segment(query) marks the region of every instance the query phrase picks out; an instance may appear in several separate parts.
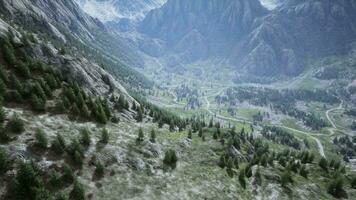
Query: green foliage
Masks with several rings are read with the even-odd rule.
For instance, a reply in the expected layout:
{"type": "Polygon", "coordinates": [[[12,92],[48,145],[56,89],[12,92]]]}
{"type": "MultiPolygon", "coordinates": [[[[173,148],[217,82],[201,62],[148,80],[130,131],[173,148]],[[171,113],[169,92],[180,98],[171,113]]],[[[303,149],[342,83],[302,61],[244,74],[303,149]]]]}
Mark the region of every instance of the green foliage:
{"type": "Polygon", "coordinates": [[[83,162],[84,152],[84,148],[81,144],[77,139],[72,139],[72,141],[70,145],[68,145],[67,150],[68,153],[72,158],[77,165],[82,166],[83,162]]]}
{"type": "Polygon", "coordinates": [[[81,128],[80,135],[81,133],[81,137],[80,141],[83,146],[88,147],[90,145],[91,141],[90,136],[91,134],[89,130],[90,129],[84,128],[82,130],[81,128]]]}
{"type": "Polygon", "coordinates": [[[188,139],[192,139],[192,130],[190,128],[188,131],[188,139]]]}
{"type": "Polygon", "coordinates": [[[254,175],[256,184],[260,186],[262,185],[262,176],[259,168],[258,167],[254,175]]]}
{"type": "Polygon", "coordinates": [[[14,115],[7,124],[6,126],[6,130],[10,132],[17,133],[17,134],[21,133],[25,130],[24,125],[25,127],[24,121],[21,119],[16,115],[14,115]]]}
{"type": "Polygon", "coordinates": [[[0,107],[0,124],[4,123],[6,116],[6,114],[3,107],[0,107]]]}
{"type": "Polygon", "coordinates": [[[42,129],[37,129],[35,135],[35,146],[40,147],[38,148],[46,149],[48,145],[48,140],[46,135],[42,129]]]}
{"type": "Polygon", "coordinates": [[[326,158],[322,157],[319,162],[318,164],[323,170],[327,171],[328,169],[328,160],[327,162],[326,158]]]}
{"type": "Polygon", "coordinates": [[[245,171],[245,169],[240,169],[239,175],[238,178],[239,182],[241,186],[241,187],[245,189],[246,187],[245,171]]]}
{"type": "Polygon", "coordinates": [[[152,129],[150,135],[150,142],[155,143],[156,141],[156,133],[154,129],[152,129]]]}
{"type": "Polygon", "coordinates": [[[9,162],[7,153],[4,150],[0,149],[0,175],[6,172],[9,166],[9,162]]]}
{"type": "Polygon", "coordinates": [[[52,168],[49,172],[49,182],[52,187],[56,188],[60,187],[62,183],[61,174],[55,170],[53,169],[52,168]]]}
{"type": "Polygon", "coordinates": [[[72,169],[69,165],[65,164],[64,164],[62,168],[63,168],[62,180],[67,183],[71,183],[73,182],[75,178],[74,173],[72,169]]]}
{"type": "Polygon", "coordinates": [[[44,112],[45,110],[45,103],[42,99],[38,98],[39,97],[35,94],[32,94],[31,99],[31,104],[34,111],[40,112],[44,112]]]}
{"type": "Polygon", "coordinates": [[[56,138],[52,141],[51,147],[54,152],[60,155],[63,154],[66,148],[66,144],[64,139],[62,135],[61,134],[57,134],[56,138]]]}
{"type": "Polygon", "coordinates": [[[235,170],[234,172],[235,167],[234,163],[234,159],[230,158],[229,157],[226,167],[227,174],[230,175],[228,176],[232,178],[235,174],[235,170]]]}
{"type": "Polygon", "coordinates": [[[280,185],[281,183],[282,187],[286,187],[289,183],[293,183],[293,181],[291,173],[287,170],[281,175],[280,181],[280,185]]]}
{"type": "Polygon", "coordinates": [[[137,111],[137,113],[136,118],[137,122],[142,122],[143,118],[143,110],[140,106],[137,111]]]}
{"type": "Polygon", "coordinates": [[[104,175],[104,166],[99,160],[97,163],[96,161],[95,168],[95,174],[99,177],[105,176],[104,175]]]}
{"type": "Polygon", "coordinates": [[[300,168],[300,172],[299,170],[300,175],[304,177],[304,178],[308,178],[308,172],[305,165],[304,165],[300,168]]]}
{"type": "Polygon", "coordinates": [[[44,188],[44,185],[40,176],[40,173],[36,166],[35,166],[33,162],[29,163],[20,163],[15,179],[14,185],[15,189],[14,192],[17,199],[49,199],[49,195],[48,191],[44,188]]]}
{"type": "Polygon", "coordinates": [[[351,179],[350,184],[351,182],[351,188],[356,189],[356,176],[353,176],[351,179]]]}
{"type": "Polygon", "coordinates": [[[203,136],[203,130],[201,126],[199,129],[198,136],[201,137],[203,136]]]}
{"type": "Polygon", "coordinates": [[[105,128],[102,130],[101,139],[100,141],[104,144],[107,144],[109,142],[109,138],[110,138],[108,130],[105,128]]]}
{"type": "Polygon", "coordinates": [[[74,184],[73,188],[70,195],[71,197],[71,199],[78,200],[85,200],[85,192],[83,187],[77,180],[74,184]]]}
{"type": "Polygon", "coordinates": [[[16,69],[19,75],[27,79],[31,77],[31,73],[29,69],[28,65],[26,65],[26,64],[22,62],[18,62],[16,69]]]}
{"type": "Polygon", "coordinates": [[[163,163],[166,167],[170,167],[171,169],[175,169],[176,167],[176,165],[178,160],[175,150],[171,149],[170,149],[166,151],[165,154],[163,161],[163,163]]]}
{"type": "Polygon", "coordinates": [[[331,183],[330,181],[327,191],[327,192],[335,197],[339,198],[343,197],[344,190],[343,189],[344,183],[343,178],[339,176],[335,176],[335,178],[331,179],[331,183]]]}
{"type": "Polygon", "coordinates": [[[2,45],[2,51],[4,58],[4,59],[7,63],[9,65],[13,67],[14,65],[15,67],[16,62],[16,58],[14,52],[14,50],[10,42],[7,41],[9,40],[5,41],[4,41],[2,45]]]}
{"type": "Polygon", "coordinates": [[[139,128],[137,140],[136,138],[136,141],[140,142],[144,141],[144,134],[142,128],[139,128]]]}

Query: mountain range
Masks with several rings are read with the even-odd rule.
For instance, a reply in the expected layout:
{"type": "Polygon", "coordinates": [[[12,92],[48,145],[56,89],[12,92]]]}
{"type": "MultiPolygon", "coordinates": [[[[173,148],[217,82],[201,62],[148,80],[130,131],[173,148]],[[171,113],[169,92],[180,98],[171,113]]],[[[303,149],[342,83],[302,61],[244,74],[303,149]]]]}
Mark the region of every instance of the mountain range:
{"type": "Polygon", "coordinates": [[[217,58],[235,66],[236,69],[259,75],[268,76],[283,74],[288,75],[297,75],[303,71],[309,59],[316,59],[350,51],[350,44],[355,41],[356,35],[355,15],[356,11],[355,2],[351,0],[340,1],[308,0],[298,1],[288,0],[278,4],[275,9],[269,10],[262,6],[259,0],[235,0],[227,1],[207,0],[203,1],[169,0],[165,5],[150,12],[140,24],[139,31],[150,38],[143,42],[152,41],[150,45],[143,45],[142,50],[151,55],[171,59],[172,56],[181,63],[188,64],[196,61],[217,58]],[[162,49],[159,53],[156,49],[162,49]]]}

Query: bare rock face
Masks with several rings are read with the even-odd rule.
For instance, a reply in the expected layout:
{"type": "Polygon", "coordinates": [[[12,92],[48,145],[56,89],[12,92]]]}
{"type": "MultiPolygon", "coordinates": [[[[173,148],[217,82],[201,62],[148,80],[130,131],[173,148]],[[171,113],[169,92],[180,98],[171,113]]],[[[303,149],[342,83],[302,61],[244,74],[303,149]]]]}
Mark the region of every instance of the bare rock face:
{"type": "Polygon", "coordinates": [[[356,3],[352,0],[339,1],[327,0],[262,0],[264,6],[268,5],[269,10],[265,9],[258,0],[218,0],[198,0],[194,1],[184,0],[169,0],[162,7],[151,11],[142,22],[139,28],[140,32],[151,38],[152,45],[142,45],[142,50],[150,55],[161,57],[167,60],[173,57],[180,63],[187,64],[206,59],[219,59],[235,66],[239,70],[262,76],[285,75],[296,76],[304,70],[306,58],[316,59],[338,54],[343,54],[348,52],[352,43],[356,40],[356,3]],[[165,50],[158,54],[154,48],[158,42],[165,50]]]}

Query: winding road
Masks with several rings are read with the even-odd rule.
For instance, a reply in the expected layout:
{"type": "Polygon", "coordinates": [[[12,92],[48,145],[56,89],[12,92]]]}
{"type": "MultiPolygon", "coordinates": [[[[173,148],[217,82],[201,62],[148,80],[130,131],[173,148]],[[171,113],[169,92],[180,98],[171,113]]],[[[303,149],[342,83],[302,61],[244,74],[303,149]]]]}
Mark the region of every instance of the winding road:
{"type": "MultiPolygon", "coordinates": [[[[318,138],[317,138],[313,136],[319,135],[323,135],[321,134],[314,134],[302,131],[288,127],[281,125],[277,125],[277,127],[283,128],[288,130],[300,133],[306,135],[314,140],[315,140],[316,143],[318,147],[319,153],[322,157],[326,157],[323,145],[322,144],[318,138]]],[[[213,112],[210,108],[210,103],[207,96],[204,96],[204,97],[206,104],[205,110],[210,114],[215,117],[221,120],[228,120],[238,122],[243,122],[251,124],[254,122],[247,120],[249,119],[238,118],[224,117],[226,116],[219,115],[213,112]]],[[[334,128],[336,128],[335,124],[332,121],[328,116],[329,112],[334,111],[332,110],[342,109],[342,102],[339,106],[339,107],[331,109],[326,112],[328,119],[334,128]]],[[[221,89],[221,91],[216,94],[220,94],[222,91],[221,89]]]]}

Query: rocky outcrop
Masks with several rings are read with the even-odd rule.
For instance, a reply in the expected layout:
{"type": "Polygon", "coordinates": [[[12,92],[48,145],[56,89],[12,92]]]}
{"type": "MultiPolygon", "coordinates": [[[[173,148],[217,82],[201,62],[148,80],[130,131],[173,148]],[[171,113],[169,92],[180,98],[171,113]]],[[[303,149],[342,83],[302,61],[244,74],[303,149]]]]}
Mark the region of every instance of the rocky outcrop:
{"type": "MultiPolygon", "coordinates": [[[[113,95],[118,96],[123,94],[130,103],[135,100],[130,96],[126,90],[115,78],[96,63],[88,60],[84,57],[78,54],[73,57],[72,54],[61,55],[58,49],[51,43],[44,41],[38,34],[36,43],[31,44],[31,53],[32,58],[40,60],[45,63],[53,66],[59,69],[67,79],[76,81],[91,94],[95,96],[99,96],[104,98],[108,98],[113,95]]],[[[88,32],[87,37],[92,37],[91,31],[90,27],[96,26],[98,29],[96,22],[91,18],[77,11],[69,12],[69,10],[59,10],[64,6],[64,2],[68,3],[71,1],[35,1],[35,2],[25,0],[11,1],[2,2],[2,8],[6,8],[10,14],[7,16],[14,17],[21,12],[25,13],[30,12],[29,16],[34,15],[40,15],[41,17],[49,26],[45,26],[42,32],[53,31],[52,36],[63,36],[64,42],[67,38],[53,25],[55,20],[59,20],[70,23],[71,19],[73,22],[81,19],[82,26],[77,24],[79,29],[83,30],[83,33],[88,32]],[[53,13],[53,9],[58,11],[53,13]],[[48,11],[48,9],[52,9],[52,11],[48,11]]],[[[5,20],[0,19],[0,34],[5,34],[11,30],[15,36],[15,41],[21,45],[22,32],[18,31],[18,27],[9,25],[5,20]]],[[[75,3],[67,7],[74,6],[72,9],[76,10],[75,3]]]]}

